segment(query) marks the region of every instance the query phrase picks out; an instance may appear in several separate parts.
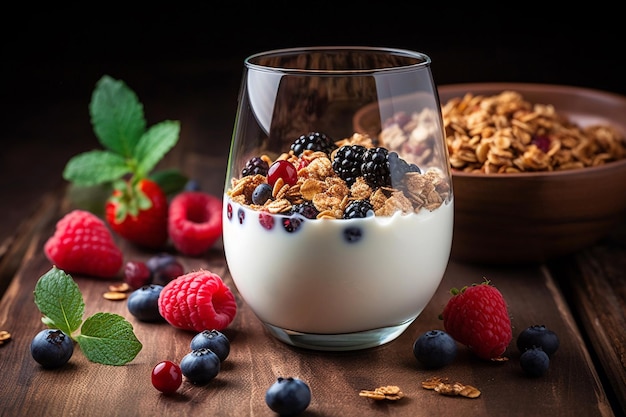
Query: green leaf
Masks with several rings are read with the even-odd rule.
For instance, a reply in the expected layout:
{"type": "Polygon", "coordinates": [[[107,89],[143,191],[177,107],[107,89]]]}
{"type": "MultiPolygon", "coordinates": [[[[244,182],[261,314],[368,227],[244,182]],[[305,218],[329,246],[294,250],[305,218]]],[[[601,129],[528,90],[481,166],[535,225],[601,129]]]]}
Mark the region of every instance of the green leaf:
{"type": "Polygon", "coordinates": [[[159,185],[167,196],[174,195],[182,191],[189,180],[189,178],[176,169],[165,169],[167,170],[154,171],[149,177],[159,185]]]}
{"type": "Polygon", "coordinates": [[[110,151],[97,150],[93,150],[76,155],[69,160],[64,169],[63,174],[63,178],[79,186],[88,186],[97,185],[116,180],[128,173],[132,171],[127,160],[123,157],[110,151]]]}
{"type": "Polygon", "coordinates": [[[85,320],[81,330],[81,334],[77,336],[77,341],[81,349],[85,355],[90,361],[106,365],[123,365],[133,360],[142,348],[142,344],[135,336],[132,325],[123,317],[119,315],[111,313],[97,313],[85,320]]]}
{"type": "Polygon", "coordinates": [[[89,107],[93,129],[101,144],[107,149],[128,158],[133,157],[136,145],[146,128],[146,123],[143,110],[143,106],[136,95],[123,81],[114,79],[109,76],[105,75],[98,82],[92,96],[91,102],[89,107]]]}
{"type": "Polygon", "coordinates": [[[165,154],[175,146],[179,138],[180,124],[178,121],[163,121],[151,127],[140,139],[137,145],[135,153],[135,157],[138,162],[137,172],[139,176],[146,176],[161,160],[165,154]]]}
{"type": "Polygon", "coordinates": [[[81,326],[85,306],[83,298],[78,286],[74,281],[71,276],[54,266],[47,273],[40,277],[35,287],[34,296],[35,303],[43,315],[42,321],[50,328],[56,328],[71,336],[81,326]]]}

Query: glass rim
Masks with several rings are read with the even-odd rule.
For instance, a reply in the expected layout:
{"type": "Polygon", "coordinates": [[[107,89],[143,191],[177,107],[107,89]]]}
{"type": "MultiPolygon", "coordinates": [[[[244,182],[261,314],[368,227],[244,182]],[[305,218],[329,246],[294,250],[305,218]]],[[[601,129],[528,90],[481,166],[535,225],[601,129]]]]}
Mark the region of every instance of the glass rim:
{"type": "Polygon", "coordinates": [[[409,49],[373,46],[308,46],[304,47],[298,47],[275,49],[268,50],[250,55],[244,59],[244,66],[248,69],[265,72],[276,72],[284,74],[311,75],[365,75],[386,72],[413,70],[430,66],[432,60],[427,54],[409,49]],[[298,68],[276,65],[263,64],[255,62],[262,58],[297,56],[301,56],[313,53],[324,53],[340,53],[351,52],[363,54],[386,54],[400,58],[407,59],[406,63],[389,66],[375,66],[358,68],[328,69],[298,68]]]}

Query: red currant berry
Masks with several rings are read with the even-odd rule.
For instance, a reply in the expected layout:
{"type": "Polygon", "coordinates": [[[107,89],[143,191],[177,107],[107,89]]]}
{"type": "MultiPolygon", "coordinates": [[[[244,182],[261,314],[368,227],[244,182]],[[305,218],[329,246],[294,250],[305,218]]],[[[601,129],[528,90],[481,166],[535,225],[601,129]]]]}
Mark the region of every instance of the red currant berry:
{"type": "Polygon", "coordinates": [[[169,394],[176,392],[182,383],[182,372],[180,366],[170,361],[165,360],[159,363],[153,368],[151,378],[153,386],[162,393],[169,394]]]}
{"type": "Polygon", "coordinates": [[[124,267],[124,281],[130,286],[134,289],[138,289],[145,285],[150,284],[152,280],[152,274],[146,263],[141,261],[128,261],[124,267]]]}
{"type": "Polygon", "coordinates": [[[297,181],[297,170],[295,166],[288,161],[284,160],[278,160],[273,163],[269,168],[267,175],[267,181],[272,187],[280,177],[282,178],[286,184],[295,185],[297,181]]]}

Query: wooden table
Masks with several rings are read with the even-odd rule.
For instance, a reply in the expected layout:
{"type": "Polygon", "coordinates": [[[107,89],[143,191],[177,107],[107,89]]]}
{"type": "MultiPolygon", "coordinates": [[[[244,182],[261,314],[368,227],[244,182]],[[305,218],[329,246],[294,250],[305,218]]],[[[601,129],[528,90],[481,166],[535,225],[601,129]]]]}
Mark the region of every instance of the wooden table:
{"type": "MultiPolygon", "coordinates": [[[[74,275],[86,301],[86,317],[101,310],[121,314],[133,324],[136,334],[145,347],[129,365],[114,367],[90,363],[77,348],[68,365],[58,371],[43,370],[30,356],[29,347],[32,337],[44,327],[32,298],[35,283],[51,266],[41,250],[44,242],[52,234],[56,221],[70,209],[62,183],[40,194],[41,188],[26,188],[18,199],[38,203],[24,210],[17,223],[12,216],[1,218],[0,285],[0,329],[10,332],[13,339],[0,347],[0,416],[147,416],[162,415],[275,416],[263,401],[265,392],[278,376],[298,376],[310,385],[313,397],[305,416],[350,416],[354,415],[425,416],[451,415],[492,416],[623,416],[626,409],[626,233],[621,229],[589,249],[546,264],[509,267],[464,264],[452,260],[437,293],[420,317],[396,340],[378,348],[355,352],[333,353],[308,351],[290,347],[271,337],[239,297],[229,274],[220,244],[200,258],[179,257],[187,270],[206,268],[222,276],[238,297],[239,309],[234,321],[225,332],[231,341],[231,353],[217,378],[205,386],[195,386],[185,381],[175,396],[164,396],[152,387],[149,374],[155,364],[165,359],[179,361],[187,353],[193,333],[177,330],[166,324],[147,324],[136,321],[127,311],[125,303],[106,300],[102,297],[110,282],[74,275]],[[544,324],[558,333],[561,344],[545,377],[527,378],[521,370],[514,340],[507,351],[508,361],[499,364],[477,360],[462,347],[454,364],[437,371],[421,370],[412,354],[412,343],[422,332],[443,326],[438,317],[449,296],[448,289],[479,281],[486,276],[500,289],[509,304],[515,338],[527,325],[544,324]],[[482,394],[476,399],[443,396],[421,387],[421,382],[432,376],[439,376],[477,387],[482,394]],[[406,396],[400,400],[379,402],[359,396],[359,391],[386,385],[398,385],[406,396]]],[[[176,103],[176,115],[167,115],[167,103],[155,101],[160,107],[149,116],[154,120],[182,119],[182,140],[164,163],[180,167],[190,176],[200,179],[203,189],[219,195],[222,191],[229,134],[236,96],[222,102],[210,104],[229,121],[214,125],[216,119],[205,119],[207,100],[176,103]]],[[[53,167],[35,166],[40,179],[59,178],[65,160],[55,160],[53,167]]],[[[120,241],[126,260],[147,259],[151,254],[120,241]]],[[[12,151],[17,161],[28,156],[29,148],[16,146],[12,151]]],[[[68,121],[80,134],[89,135],[88,121],[81,119],[80,126],[68,121]]],[[[83,142],[77,141],[64,155],[90,148],[83,142]]]]}

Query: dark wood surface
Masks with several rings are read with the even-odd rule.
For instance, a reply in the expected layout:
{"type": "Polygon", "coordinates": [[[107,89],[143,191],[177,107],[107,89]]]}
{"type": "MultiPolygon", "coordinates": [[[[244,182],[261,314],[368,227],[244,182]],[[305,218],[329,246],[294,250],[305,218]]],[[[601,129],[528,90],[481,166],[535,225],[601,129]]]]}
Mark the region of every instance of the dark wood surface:
{"type": "MultiPolygon", "coordinates": [[[[360,44],[394,46],[422,50],[433,57],[433,73],[437,84],[472,82],[526,82],[574,85],[626,94],[622,67],[610,41],[622,32],[617,13],[607,9],[586,10],[580,21],[591,23],[572,31],[571,20],[555,22],[554,16],[531,14],[517,22],[487,13],[472,17],[465,12],[437,11],[436,25],[415,25],[415,16],[403,12],[404,4],[389,5],[377,17],[393,23],[393,30],[366,25],[320,5],[319,14],[285,27],[291,8],[283,7],[261,25],[255,14],[264,8],[259,1],[252,12],[243,16],[239,7],[217,17],[214,10],[173,10],[149,16],[126,15],[118,20],[116,9],[99,11],[105,18],[96,20],[91,12],[82,19],[55,4],[55,12],[39,9],[27,16],[25,30],[47,36],[24,37],[4,45],[7,58],[4,66],[2,150],[0,154],[0,329],[12,333],[11,341],[0,346],[0,416],[128,416],[179,415],[274,416],[264,402],[264,392],[278,375],[300,376],[310,384],[314,396],[305,416],[389,415],[394,416],[470,415],[475,416],[626,416],[626,226],[587,250],[545,264],[495,268],[452,261],[436,295],[421,316],[400,338],[382,347],[353,353],[320,353],[291,348],[270,337],[240,298],[238,315],[226,332],[232,341],[231,355],[216,380],[200,388],[185,382],[175,397],[162,396],[150,384],[150,370],[161,359],[180,360],[187,351],[192,334],[174,329],[165,324],[150,325],[134,321],[123,304],[101,298],[109,282],[75,276],[86,301],[87,316],[98,311],[114,311],[130,319],[144,348],[132,363],[118,368],[89,363],[78,349],[63,370],[43,371],[29,355],[30,339],[43,327],[32,294],[37,279],[50,268],[41,248],[57,221],[68,209],[61,172],[68,159],[77,153],[99,147],[89,123],[88,104],[95,81],[105,73],[126,81],[142,100],[149,124],[166,119],[181,120],[181,141],[163,164],[177,167],[200,180],[203,188],[220,196],[236,105],[243,57],[265,49],[313,44],[360,44]],[[557,332],[562,343],[546,376],[536,379],[523,376],[514,342],[507,351],[509,361],[497,364],[478,361],[462,349],[454,364],[436,372],[421,369],[412,355],[412,342],[424,331],[442,326],[438,318],[451,288],[484,278],[490,278],[509,302],[515,336],[529,324],[545,324],[557,332]],[[421,381],[435,374],[475,386],[483,392],[478,399],[445,397],[420,388],[421,381]],[[407,396],[398,402],[376,402],[358,396],[359,390],[398,384],[407,396]],[[214,24],[223,18],[226,26],[243,32],[250,41],[243,44],[214,24]],[[571,67],[573,61],[591,59],[580,55],[581,51],[593,51],[593,65],[571,67]],[[509,28],[493,38],[494,22],[506,22],[509,28]],[[470,20],[476,31],[462,30],[470,20]]],[[[187,269],[206,267],[221,275],[234,289],[220,246],[198,258],[181,258],[187,269]]],[[[121,242],[126,259],[145,258],[152,255],[121,242]]],[[[3,38],[16,39],[15,32],[3,38]]]]}

